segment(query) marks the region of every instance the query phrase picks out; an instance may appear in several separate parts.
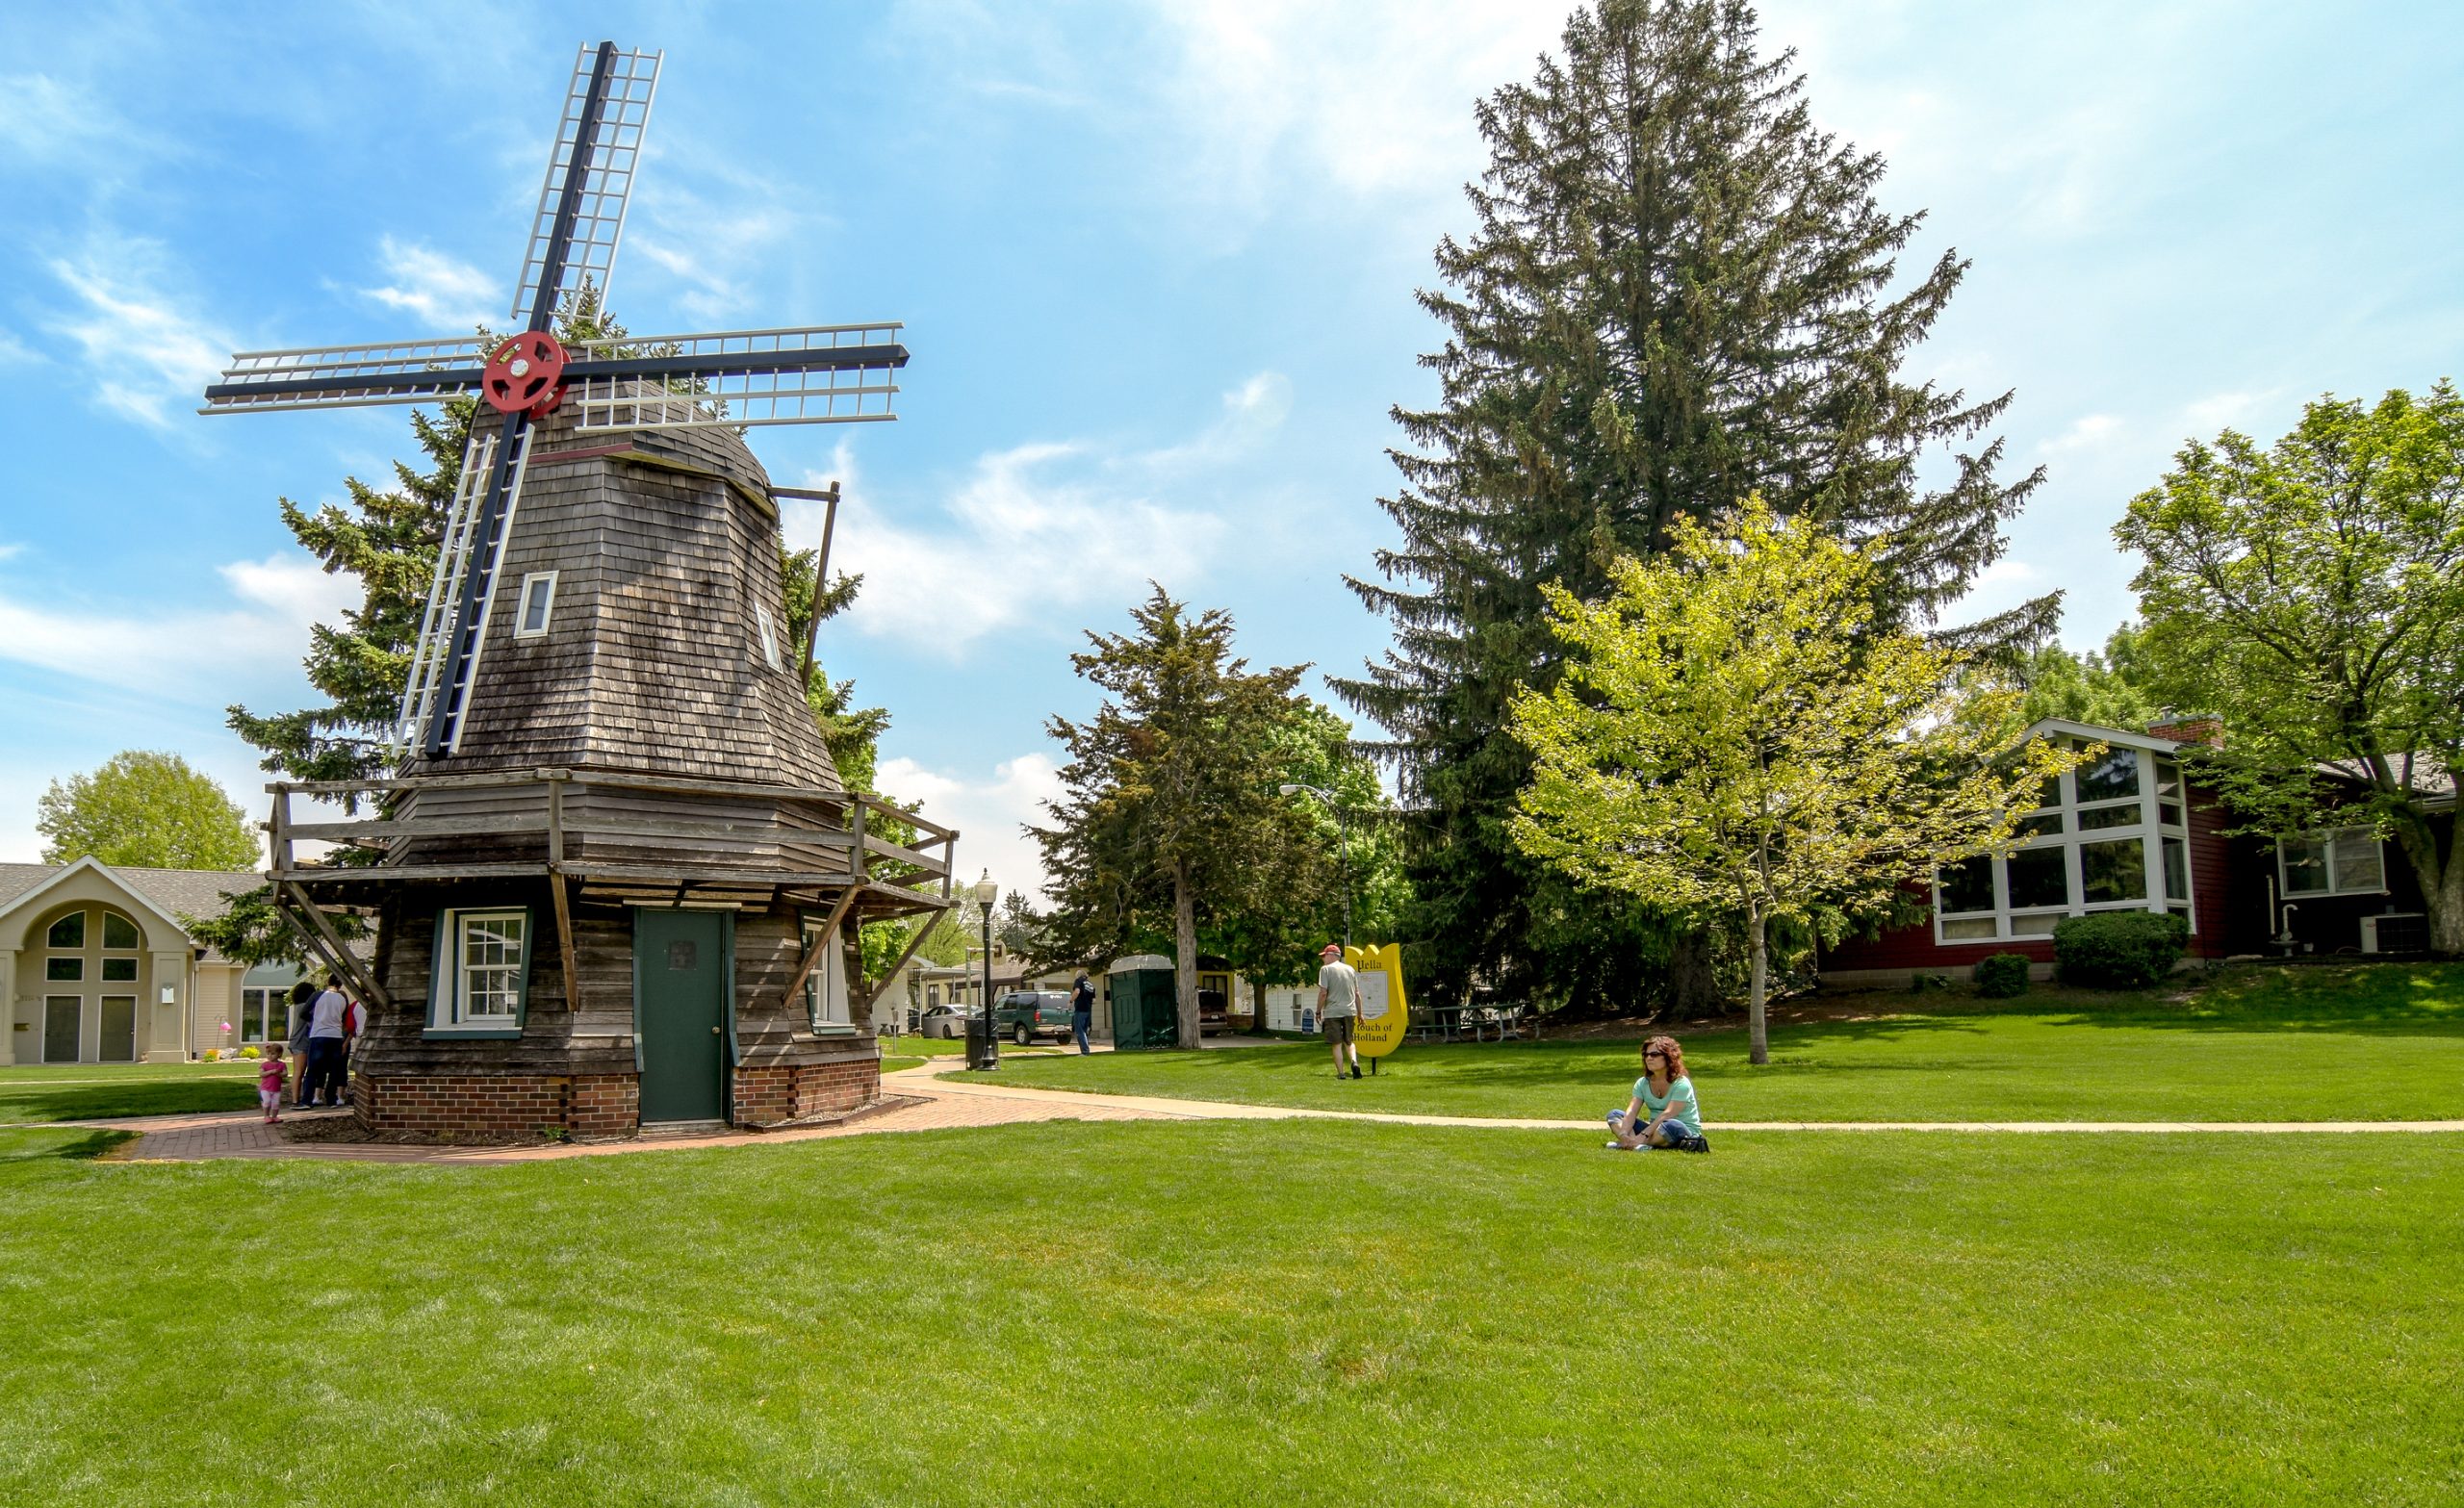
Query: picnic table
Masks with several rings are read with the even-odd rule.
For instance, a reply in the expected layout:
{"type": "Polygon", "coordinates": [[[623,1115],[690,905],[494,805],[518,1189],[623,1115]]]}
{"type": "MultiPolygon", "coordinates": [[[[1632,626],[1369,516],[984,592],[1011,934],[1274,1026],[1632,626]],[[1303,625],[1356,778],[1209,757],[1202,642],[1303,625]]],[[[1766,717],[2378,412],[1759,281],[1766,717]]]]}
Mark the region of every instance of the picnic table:
{"type": "Polygon", "coordinates": [[[1423,1019],[1412,1025],[1410,1035],[1421,1041],[1484,1040],[1491,1036],[1502,1042],[1508,1036],[1523,1036],[1523,1006],[1502,1007],[1443,1006],[1431,1008],[1423,1019]]]}

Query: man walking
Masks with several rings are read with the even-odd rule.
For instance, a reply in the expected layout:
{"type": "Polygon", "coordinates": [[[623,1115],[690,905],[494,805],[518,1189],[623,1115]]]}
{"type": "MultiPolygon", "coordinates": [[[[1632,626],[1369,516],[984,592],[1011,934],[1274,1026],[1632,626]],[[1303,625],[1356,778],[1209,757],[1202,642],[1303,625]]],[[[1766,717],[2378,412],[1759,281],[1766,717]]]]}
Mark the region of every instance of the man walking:
{"type": "Polygon", "coordinates": [[[325,987],[313,1004],[309,1033],[309,1068],[306,1100],[339,1109],[345,1089],[348,1000],[340,988],[338,976],[328,974],[325,987]]]}
{"type": "Polygon", "coordinates": [[[1091,1054],[1090,1035],[1095,992],[1088,974],[1081,968],[1073,983],[1071,1000],[1073,1035],[1082,1056],[1091,1054]]]}
{"type": "Polygon", "coordinates": [[[1336,1077],[1343,1080],[1348,1064],[1350,1079],[1362,1078],[1353,1038],[1354,1016],[1357,1009],[1358,985],[1356,971],[1343,959],[1341,946],[1329,942],[1322,952],[1322,963],[1318,982],[1317,1008],[1321,1027],[1333,1054],[1336,1077]]]}

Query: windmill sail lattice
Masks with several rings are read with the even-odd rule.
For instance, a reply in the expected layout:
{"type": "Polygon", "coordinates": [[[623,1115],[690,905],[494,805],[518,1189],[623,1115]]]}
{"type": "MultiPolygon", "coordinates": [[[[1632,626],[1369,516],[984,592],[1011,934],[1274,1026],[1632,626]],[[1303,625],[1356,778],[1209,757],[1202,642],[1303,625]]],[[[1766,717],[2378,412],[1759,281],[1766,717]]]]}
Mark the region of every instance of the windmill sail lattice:
{"type": "Polygon", "coordinates": [[[786,423],[878,422],[895,418],[896,374],[909,358],[895,321],[576,342],[569,350],[552,332],[556,311],[585,282],[603,294],[611,276],[663,57],[604,42],[581,50],[562,112],[512,304],[523,332],[500,341],[451,338],[240,353],[205,395],[205,414],[429,402],[474,391],[483,398],[444,540],[395,734],[397,754],[441,759],[459,753],[461,716],[476,677],[495,579],[530,454],[530,428],[573,394],[580,429],[611,432],[786,423]]]}

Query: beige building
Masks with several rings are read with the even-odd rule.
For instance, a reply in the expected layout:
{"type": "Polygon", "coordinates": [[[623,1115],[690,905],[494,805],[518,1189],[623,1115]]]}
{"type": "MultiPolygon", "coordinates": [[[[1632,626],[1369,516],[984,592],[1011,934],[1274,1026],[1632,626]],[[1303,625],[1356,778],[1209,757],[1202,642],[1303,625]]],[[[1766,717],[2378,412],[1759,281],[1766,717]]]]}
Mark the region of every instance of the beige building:
{"type": "Polygon", "coordinates": [[[288,966],[247,968],[194,940],[178,918],[219,915],[231,895],[256,889],[264,881],[255,873],[118,868],[88,856],[67,865],[0,864],[0,1002],[6,1002],[9,1029],[0,1063],[181,1061],[214,1049],[286,1038],[285,997],[298,971],[288,966]]]}

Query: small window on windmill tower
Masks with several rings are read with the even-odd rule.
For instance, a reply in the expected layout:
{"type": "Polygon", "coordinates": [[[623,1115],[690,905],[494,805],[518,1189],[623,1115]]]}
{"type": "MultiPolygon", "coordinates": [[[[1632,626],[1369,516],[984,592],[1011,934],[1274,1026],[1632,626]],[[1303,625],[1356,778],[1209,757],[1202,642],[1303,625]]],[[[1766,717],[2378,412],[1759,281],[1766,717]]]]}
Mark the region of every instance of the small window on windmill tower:
{"type": "Polygon", "coordinates": [[[772,671],[781,671],[783,667],[775,620],[765,602],[756,602],[755,607],[763,660],[772,671]]]}
{"type": "Polygon", "coordinates": [[[551,620],[557,574],[552,572],[527,574],[523,579],[515,638],[532,638],[546,636],[551,620]]]}

